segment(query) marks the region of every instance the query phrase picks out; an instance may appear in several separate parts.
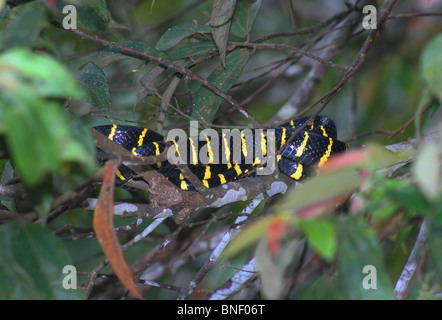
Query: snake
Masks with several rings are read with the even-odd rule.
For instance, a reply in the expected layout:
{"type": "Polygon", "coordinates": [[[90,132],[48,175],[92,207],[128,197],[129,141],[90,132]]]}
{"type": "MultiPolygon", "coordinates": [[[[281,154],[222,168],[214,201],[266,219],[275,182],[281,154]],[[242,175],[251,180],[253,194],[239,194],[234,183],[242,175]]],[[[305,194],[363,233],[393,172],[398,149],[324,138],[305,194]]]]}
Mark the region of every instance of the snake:
{"type": "MultiPolygon", "coordinates": [[[[164,136],[152,130],[143,127],[115,124],[97,126],[93,128],[104,135],[110,140],[120,145],[133,154],[141,157],[158,156],[169,146],[176,146],[174,155],[186,163],[193,175],[197,177],[205,188],[213,188],[249,176],[254,177],[266,169],[266,164],[273,161],[280,172],[297,181],[301,181],[314,173],[321,167],[334,155],[348,150],[347,144],[337,139],[337,127],[331,118],[325,115],[318,115],[309,124],[305,125],[311,116],[303,117],[289,121],[281,125],[265,129],[235,129],[209,135],[202,133],[198,136],[167,140],[164,136]],[[297,130],[304,125],[303,130],[297,130]]],[[[187,179],[175,163],[168,159],[150,166],[183,191],[195,190],[195,186],[187,179]]],[[[126,166],[122,164],[117,171],[117,181],[122,184],[131,179],[136,179],[137,174],[126,166]]]]}

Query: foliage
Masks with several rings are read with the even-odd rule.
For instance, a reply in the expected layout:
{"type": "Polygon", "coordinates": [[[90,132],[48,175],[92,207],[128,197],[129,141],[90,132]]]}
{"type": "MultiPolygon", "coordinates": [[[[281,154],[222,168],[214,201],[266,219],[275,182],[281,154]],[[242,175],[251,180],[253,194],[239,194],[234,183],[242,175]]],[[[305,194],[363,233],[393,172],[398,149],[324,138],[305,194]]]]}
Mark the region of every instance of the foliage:
{"type": "Polygon", "coordinates": [[[361,4],[381,5],[376,1],[318,1],[317,5],[306,1],[265,1],[257,0],[211,1],[104,1],[33,0],[29,1],[0,1],[0,172],[0,299],[51,299],[122,298],[128,289],[134,297],[151,299],[208,298],[227,293],[226,298],[312,299],[440,299],[442,270],[442,172],[440,112],[438,108],[442,100],[440,15],[412,1],[385,1],[378,9],[379,30],[363,30],[361,4]],[[91,126],[114,123],[143,126],[164,133],[175,127],[188,128],[190,120],[197,120],[201,126],[215,128],[272,125],[303,115],[322,112],[331,116],[337,123],[340,139],[349,141],[351,151],[328,162],[316,176],[285,191],[289,179],[279,176],[248,178],[206,193],[183,193],[161,186],[156,189],[150,172],[138,171],[151,186],[148,192],[114,188],[115,158],[100,169],[96,161],[96,146],[125,161],[131,156],[113,146],[108,151],[91,126]],[[77,290],[63,288],[65,265],[74,265],[79,273],[77,290]],[[66,4],[76,8],[77,29],[64,29],[66,4]],[[242,267],[253,268],[241,283],[233,281],[242,267]],[[275,190],[275,181],[286,187],[275,190]]]}

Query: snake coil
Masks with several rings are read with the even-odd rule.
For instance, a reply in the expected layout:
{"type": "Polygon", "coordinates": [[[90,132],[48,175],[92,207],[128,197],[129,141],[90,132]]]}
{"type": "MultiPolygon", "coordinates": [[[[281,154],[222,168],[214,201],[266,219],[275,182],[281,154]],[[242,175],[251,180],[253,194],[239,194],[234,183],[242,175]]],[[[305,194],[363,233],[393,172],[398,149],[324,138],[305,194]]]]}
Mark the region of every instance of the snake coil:
{"type": "MultiPolygon", "coordinates": [[[[311,117],[305,117],[290,121],[280,126],[259,131],[259,135],[254,134],[250,135],[248,129],[237,131],[237,140],[234,135],[227,136],[224,132],[216,137],[188,137],[186,141],[172,140],[171,142],[176,145],[179,154],[178,145],[185,145],[189,151],[185,157],[189,168],[196,177],[209,189],[241,178],[255,171],[262,169],[262,158],[256,155],[266,156],[266,151],[270,147],[266,144],[271,141],[275,141],[274,150],[282,150],[280,154],[276,154],[276,163],[281,172],[298,181],[308,176],[315,168],[320,167],[333,155],[348,150],[347,144],[337,139],[337,131],[335,123],[328,116],[320,115],[315,118],[313,122],[298,134],[294,138],[288,145],[287,142],[294,132],[311,117]],[[201,154],[206,154],[208,161],[203,162],[199,160],[201,154]],[[274,140],[270,140],[269,129],[274,131],[274,140]],[[223,161],[217,161],[214,154],[219,154],[223,161]]],[[[147,157],[160,154],[166,147],[167,143],[165,137],[160,134],[148,129],[139,127],[114,124],[94,127],[98,131],[137,156],[147,157]]],[[[170,181],[183,190],[194,190],[194,186],[185,178],[179,169],[168,161],[165,161],[152,166],[156,170],[162,174],[170,181]]],[[[123,164],[117,172],[118,181],[122,183],[135,177],[135,173],[123,164]]]]}

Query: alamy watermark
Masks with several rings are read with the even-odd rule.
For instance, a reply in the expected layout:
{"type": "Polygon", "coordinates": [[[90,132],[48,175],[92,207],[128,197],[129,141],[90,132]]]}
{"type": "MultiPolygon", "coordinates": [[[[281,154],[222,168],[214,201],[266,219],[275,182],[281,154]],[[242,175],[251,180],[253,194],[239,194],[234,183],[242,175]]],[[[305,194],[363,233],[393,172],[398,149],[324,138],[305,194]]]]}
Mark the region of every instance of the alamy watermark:
{"type": "Polygon", "coordinates": [[[362,287],[367,290],[373,289],[377,289],[377,271],[375,266],[371,265],[365,265],[362,270],[362,273],[367,275],[363,278],[362,283],[362,287]]]}
{"type": "Polygon", "coordinates": [[[62,13],[67,15],[63,18],[62,24],[63,28],[68,30],[71,29],[77,29],[77,10],[75,6],[73,5],[65,5],[62,10],[62,13]]]}
{"type": "Polygon", "coordinates": [[[63,288],[67,290],[72,289],[77,289],[77,271],[75,266],[71,265],[67,265],[62,269],[63,274],[67,274],[63,279],[62,284],[63,288]]]}
{"type": "Polygon", "coordinates": [[[173,129],[168,132],[167,137],[167,141],[176,141],[167,152],[167,158],[170,164],[233,164],[252,164],[261,166],[257,172],[258,175],[268,175],[273,173],[275,169],[276,157],[276,144],[275,129],[270,128],[265,130],[261,129],[222,129],[221,133],[211,128],[204,129],[198,132],[198,121],[191,121],[190,126],[190,139],[183,129],[173,129]],[[197,147],[198,142],[206,143],[200,148],[197,147]]]}
{"type": "Polygon", "coordinates": [[[367,15],[363,17],[362,26],[365,29],[377,29],[377,11],[375,6],[371,5],[365,5],[363,8],[362,13],[367,15]]]}
{"type": "MultiPolygon", "coordinates": [[[[69,29],[77,29],[77,8],[73,5],[65,5],[62,10],[62,13],[66,15],[63,19],[62,24],[63,28],[68,30],[69,29]]],[[[363,17],[362,26],[365,29],[377,29],[377,8],[373,5],[365,5],[362,10],[362,13],[367,15],[363,17]]]]}

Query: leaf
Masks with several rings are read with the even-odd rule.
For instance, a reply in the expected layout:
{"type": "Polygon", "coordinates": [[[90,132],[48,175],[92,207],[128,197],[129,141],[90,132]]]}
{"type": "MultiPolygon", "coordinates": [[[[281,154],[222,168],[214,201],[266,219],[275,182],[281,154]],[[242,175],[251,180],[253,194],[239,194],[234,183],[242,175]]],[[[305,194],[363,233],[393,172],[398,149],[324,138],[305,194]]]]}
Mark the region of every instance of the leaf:
{"type": "Polygon", "coordinates": [[[341,170],[333,173],[320,175],[309,180],[304,184],[297,187],[289,191],[281,202],[277,204],[272,208],[273,216],[263,218],[246,227],[229,245],[224,252],[225,257],[237,254],[257,241],[267,232],[270,225],[276,219],[282,219],[290,223],[298,221],[299,218],[313,218],[330,210],[329,206],[322,207],[320,211],[314,210],[314,215],[293,215],[293,213],[303,208],[315,205],[316,203],[342,195],[354,190],[359,186],[360,180],[359,176],[352,170],[341,170]],[[342,181],[338,188],[330,187],[342,181]]]}
{"type": "Polygon", "coordinates": [[[256,249],[256,260],[258,268],[261,281],[262,289],[266,299],[280,299],[283,297],[281,295],[284,290],[285,283],[284,280],[284,271],[279,264],[274,261],[268,251],[265,241],[261,241],[258,245],[256,249]]]}
{"type": "Polygon", "coordinates": [[[95,64],[98,68],[103,69],[115,62],[122,60],[128,59],[128,56],[124,55],[120,53],[111,53],[113,54],[109,54],[100,56],[90,61],[95,64]]]}
{"type": "Polygon", "coordinates": [[[217,49],[215,43],[211,41],[201,41],[199,42],[181,46],[168,53],[169,58],[172,60],[177,60],[206,54],[211,51],[216,52],[217,49]]]}
{"type": "Polygon", "coordinates": [[[439,191],[441,183],[441,178],[442,174],[441,169],[441,163],[439,160],[439,150],[438,146],[434,143],[429,142],[423,145],[414,163],[413,170],[415,180],[422,192],[427,198],[429,200],[436,200],[439,195],[439,191]]]}
{"type": "Polygon", "coordinates": [[[89,91],[91,100],[93,105],[97,108],[103,112],[108,114],[110,111],[111,103],[110,99],[109,84],[107,79],[105,75],[101,69],[93,63],[89,62],[84,68],[77,72],[76,76],[80,83],[89,91]]]}
{"type": "Polygon", "coordinates": [[[442,274],[442,250],[440,249],[442,245],[442,226],[440,223],[439,226],[433,225],[431,225],[431,228],[428,237],[429,254],[431,257],[432,263],[434,263],[435,267],[436,274],[440,277],[442,274]]]}
{"type": "MultiPolygon", "coordinates": [[[[317,176],[311,178],[301,185],[289,190],[284,197],[284,201],[279,202],[272,207],[273,216],[260,219],[246,227],[229,245],[226,249],[224,255],[226,257],[236,254],[257,242],[265,233],[273,218],[279,217],[297,225],[301,219],[311,219],[320,217],[334,208],[339,200],[359,188],[362,179],[356,170],[362,168],[366,169],[370,163],[375,169],[387,165],[391,165],[409,157],[408,153],[391,154],[391,152],[385,151],[380,148],[370,146],[363,156],[359,151],[351,154],[346,153],[341,155],[338,155],[331,165],[317,176]]],[[[324,248],[329,253],[334,249],[330,248],[324,248]]]]}
{"type": "Polygon", "coordinates": [[[249,1],[241,0],[237,2],[237,3],[233,17],[232,23],[230,31],[235,35],[241,38],[244,38],[248,36],[255,20],[255,18],[261,6],[262,0],[255,0],[249,1]]]}
{"type": "MultiPolygon", "coordinates": [[[[15,105],[13,109],[8,109],[4,115],[4,126],[6,134],[6,140],[11,153],[13,162],[21,175],[23,180],[27,186],[32,188],[44,181],[46,175],[51,172],[57,171],[60,167],[61,161],[56,142],[56,138],[50,134],[49,128],[44,125],[44,115],[43,110],[53,109],[45,105],[42,99],[34,99],[31,92],[22,90],[20,98],[15,105]]],[[[56,118],[59,116],[52,114],[56,118]]]]}
{"type": "Polygon", "coordinates": [[[175,46],[184,39],[198,33],[210,33],[211,29],[210,26],[206,25],[184,24],[180,24],[168,29],[161,37],[158,41],[155,49],[160,50],[167,50],[175,46]]]}
{"type": "Polygon", "coordinates": [[[356,222],[357,216],[353,219],[348,219],[339,226],[340,244],[338,258],[339,280],[338,278],[339,286],[343,291],[347,299],[393,299],[393,285],[389,274],[383,260],[382,253],[382,249],[373,230],[367,228],[360,220],[356,222]],[[373,279],[376,289],[368,289],[363,287],[364,279],[371,274],[363,272],[365,266],[373,266],[376,271],[376,275],[373,279]]]}
{"type": "Polygon", "coordinates": [[[442,34],[440,34],[434,38],[427,44],[421,57],[421,74],[423,78],[426,82],[432,93],[438,97],[439,101],[442,101],[442,73],[439,71],[442,70],[442,57],[440,53],[442,52],[442,34]]]}
{"type": "Polygon", "coordinates": [[[336,275],[330,276],[323,276],[307,288],[302,295],[302,299],[319,299],[360,300],[364,299],[371,300],[385,299],[389,300],[393,299],[393,284],[387,269],[383,260],[382,251],[382,247],[378,241],[375,232],[367,227],[358,216],[352,216],[345,220],[339,220],[338,228],[339,240],[339,246],[337,258],[337,270],[336,275]]]}
{"type": "Polygon", "coordinates": [[[387,167],[400,162],[404,161],[410,157],[409,152],[400,152],[394,153],[384,149],[386,148],[371,145],[363,152],[355,150],[338,155],[330,159],[321,169],[319,175],[306,181],[300,188],[290,189],[286,196],[288,200],[274,208],[281,212],[295,212],[300,209],[314,205],[323,203],[325,208],[328,201],[335,198],[349,193],[357,189],[361,182],[361,177],[356,170],[370,168],[374,170],[387,167]]]}
{"type": "MultiPolygon", "coordinates": [[[[217,66],[207,79],[208,81],[223,91],[228,92],[232,86],[236,83],[249,59],[250,55],[248,50],[242,49],[238,49],[228,54],[226,62],[226,67],[217,66]]],[[[193,106],[191,114],[192,117],[205,122],[211,123],[213,120],[223,99],[215,94],[213,91],[205,87],[200,87],[193,100],[193,106]]]]}
{"type": "Polygon", "coordinates": [[[289,227],[289,221],[280,217],[276,216],[269,222],[267,229],[266,236],[268,243],[268,250],[271,256],[275,256],[277,254],[280,244],[282,238],[285,233],[289,227]]]}
{"type": "MultiPolygon", "coordinates": [[[[361,178],[358,173],[351,169],[344,168],[344,169],[333,172],[329,172],[318,175],[318,176],[308,180],[298,188],[290,189],[286,195],[286,201],[282,202],[275,207],[275,210],[279,212],[284,212],[291,215],[301,209],[306,208],[325,201],[344,195],[357,189],[361,181],[361,178]]],[[[309,218],[314,218],[310,214],[309,218]]],[[[326,208],[329,206],[323,206],[326,208]]],[[[304,217],[308,216],[302,215],[304,217]]]]}
{"type": "MultiPolygon", "coordinates": [[[[150,46],[143,42],[139,41],[134,41],[123,41],[116,43],[122,46],[151,54],[157,57],[170,61],[170,58],[164,53],[150,46]]],[[[124,51],[118,48],[110,47],[99,53],[98,57],[104,56],[112,54],[122,54],[128,56],[134,57],[140,59],[136,54],[131,54],[130,52],[124,51]]]]}
{"type": "Polygon", "coordinates": [[[63,169],[65,174],[70,170],[71,164],[76,163],[90,174],[94,166],[94,154],[88,146],[92,146],[92,139],[88,142],[72,138],[68,121],[65,111],[53,97],[83,97],[83,92],[69,72],[56,61],[46,56],[23,49],[14,49],[0,55],[0,67],[3,71],[0,75],[0,131],[5,137],[14,167],[21,176],[26,187],[39,213],[45,213],[49,208],[53,193],[52,174],[59,173],[63,169]]]}
{"type": "Polygon", "coordinates": [[[115,177],[118,166],[118,160],[111,160],[106,163],[104,170],[103,185],[95,208],[93,224],[97,239],[114,271],[122,283],[130,292],[134,296],[139,299],[144,299],[137,287],[132,272],[124,257],[122,249],[115,231],[113,217],[114,217],[113,206],[113,196],[115,181],[115,177]]]}
{"type": "Polygon", "coordinates": [[[54,59],[45,55],[33,52],[23,48],[17,48],[3,53],[0,57],[0,67],[3,71],[0,74],[0,86],[10,86],[9,90],[13,90],[19,87],[20,83],[26,84],[26,86],[31,87],[35,94],[46,97],[67,97],[80,98],[84,96],[84,93],[69,71],[62,65],[54,59]]]}
{"type": "Polygon", "coordinates": [[[213,37],[219,51],[222,65],[226,67],[226,54],[229,35],[232,18],[236,3],[236,0],[215,0],[212,11],[211,16],[211,28],[213,37]]]}
{"type": "MultiPolygon", "coordinates": [[[[91,138],[85,141],[85,137],[90,137],[90,133],[83,133],[81,138],[77,139],[73,138],[64,110],[54,101],[45,101],[34,96],[34,92],[22,91],[15,99],[14,108],[7,108],[4,113],[3,125],[7,143],[11,156],[11,160],[20,175],[37,210],[42,215],[49,210],[53,195],[53,175],[57,173],[65,174],[70,173],[73,168],[79,169],[82,173],[91,174],[95,167],[93,143],[91,138]],[[81,165],[74,167],[71,165],[81,165]]],[[[4,107],[0,102],[0,110],[4,107]]]]}
{"type": "Polygon", "coordinates": [[[9,16],[19,13],[13,20],[8,22],[3,30],[2,35],[1,46],[3,50],[14,47],[22,46],[31,47],[35,46],[41,39],[41,30],[49,25],[50,21],[49,16],[49,12],[43,2],[36,1],[21,6],[20,10],[14,9],[10,11],[9,16]]]}
{"type": "Polygon", "coordinates": [[[160,66],[156,66],[144,74],[139,81],[138,91],[137,96],[136,105],[148,96],[149,92],[154,89],[158,80],[160,76],[165,70],[164,68],[160,66]]]}
{"type": "MultiPolygon", "coordinates": [[[[23,180],[28,187],[32,188],[43,182],[49,174],[56,173],[61,169],[61,165],[64,164],[64,170],[68,169],[68,164],[76,163],[81,164],[83,168],[89,175],[94,168],[94,154],[93,143],[88,131],[83,130],[83,134],[76,140],[71,134],[71,129],[63,109],[55,101],[44,101],[33,96],[33,92],[21,91],[20,96],[15,102],[15,109],[8,108],[4,114],[4,128],[7,143],[11,153],[13,162],[21,175],[23,180]]],[[[81,131],[77,124],[76,132],[81,131]]]]}
{"type": "Polygon", "coordinates": [[[177,88],[179,84],[181,79],[178,77],[173,77],[169,84],[163,93],[161,97],[161,105],[160,103],[161,112],[158,116],[157,125],[158,132],[162,132],[163,131],[163,127],[169,105],[174,93],[177,88]]]}
{"type": "Polygon", "coordinates": [[[107,7],[106,0],[95,0],[91,1],[88,1],[88,4],[91,8],[95,9],[94,10],[97,14],[105,23],[109,23],[112,20],[110,11],[109,11],[107,7]]]}
{"type": "MultiPolygon", "coordinates": [[[[11,164],[10,160],[6,160],[4,165],[2,174],[1,179],[2,182],[6,180],[8,180],[14,177],[14,169],[11,164]]],[[[8,197],[4,196],[0,196],[0,203],[12,212],[16,212],[15,201],[13,198],[8,197]]]]}
{"type": "Polygon", "coordinates": [[[321,220],[302,220],[300,223],[300,227],[306,235],[309,242],[314,249],[321,255],[325,258],[330,261],[334,258],[337,248],[337,234],[336,229],[334,225],[331,221],[321,220]]]}
{"type": "Polygon", "coordinates": [[[16,300],[17,299],[37,299],[41,300],[54,299],[60,300],[69,299],[85,299],[81,288],[68,290],[63,287],[63,268],[67,265],[73,265],[64,246],[56,236],[52,233],[50,229],[37,224],[30,224],[24,225],[18,221],[14,221],[0,226],[0,299],[16,300]]]}

